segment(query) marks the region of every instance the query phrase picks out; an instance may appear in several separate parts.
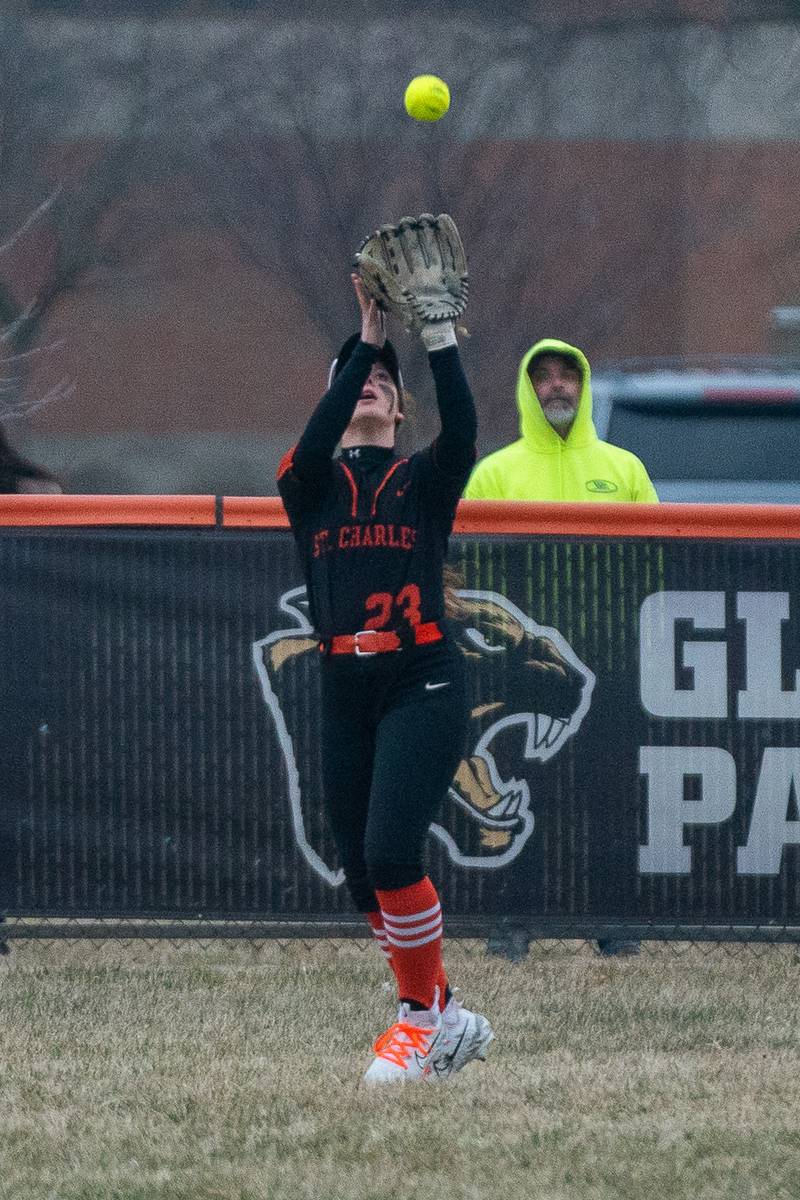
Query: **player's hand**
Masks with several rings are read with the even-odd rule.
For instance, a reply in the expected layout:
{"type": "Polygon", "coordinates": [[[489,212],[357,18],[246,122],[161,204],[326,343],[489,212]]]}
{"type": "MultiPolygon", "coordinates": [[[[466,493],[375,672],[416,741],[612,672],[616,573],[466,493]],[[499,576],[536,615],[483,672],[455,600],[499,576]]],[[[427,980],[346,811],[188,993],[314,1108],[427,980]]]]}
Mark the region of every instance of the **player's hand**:
{"type": "Polygon", "coordinates": [[[361,340],[378,347],[383,347],[386,340],[385,316],[375,300],[371,298],[360,276],[352,272],[351,278],[358,301],[361,314],[361,340]]]}

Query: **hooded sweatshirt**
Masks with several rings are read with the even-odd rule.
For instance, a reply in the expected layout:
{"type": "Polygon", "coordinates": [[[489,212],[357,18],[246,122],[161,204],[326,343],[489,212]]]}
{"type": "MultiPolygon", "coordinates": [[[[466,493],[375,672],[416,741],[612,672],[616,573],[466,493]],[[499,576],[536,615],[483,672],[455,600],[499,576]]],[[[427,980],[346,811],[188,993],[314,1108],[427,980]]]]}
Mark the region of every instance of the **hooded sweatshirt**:
{"type": "Polygon", "coordinates": [[[588,360],[579,349],[557,339],[543,339],[531,347],[521,359],[517,384],[517,404],[520,415],[520,439],[484,458],[476,465],[464,493],[465,498],[540,501],[623,501],[658,502],[658,496],[643,464],[633,453],[599,439],[592,418],[591,372],[588,360]],[[581,371],[582,385],[576,416],[567,436],[564,440],[549,423],[541,407],[528,373],[530,360],[547,352],[566,355],[575,360],[581,371]]]}

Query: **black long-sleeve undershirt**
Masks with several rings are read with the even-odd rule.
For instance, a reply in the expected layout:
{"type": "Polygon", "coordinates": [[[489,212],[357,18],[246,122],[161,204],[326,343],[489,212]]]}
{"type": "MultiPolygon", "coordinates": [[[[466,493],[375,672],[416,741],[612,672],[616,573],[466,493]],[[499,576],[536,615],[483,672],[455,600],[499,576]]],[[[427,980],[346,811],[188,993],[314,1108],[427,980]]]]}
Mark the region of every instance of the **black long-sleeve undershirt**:
{"type": "Polygon", "coordinates": [[[293,458],[293,469],[302,478],[309,477],[321,469],[327,469],[335,450],[351,419],[363,387],[380,352],[377,346],[360,341],[355,347],[347,362],[315,409],[294,451],[293,458]]]}
{"type": "MultiPolygon", "coordinates": [[[[330,461],[351,419],[365,382],[380,353],[378,347],[359,341],[342,370],[323,397],[311,417],[293,453],[293,469],[300,478],[308,479],[328,469],[330,461]]],[[[441,424],[441,430],[435,441],[435,458],[439,469],[449,474],[457,474],[474,461],[477,430],[477,418],[473,397],[464,373],[457,346],[450,346],[427,355],[434,379],[441,424]]]]}
{"type": "Polygon", "coordinates": [[[435,383],[437,403],[440,415],[441,429],[434,443],[434,451],[437,464],[441,470],[449,474],[457,474],[474,463],[477,432],[477,416],[473,397],[465,375],[457,346],[451,346],[428,354],[428,358],[435,383]]]}

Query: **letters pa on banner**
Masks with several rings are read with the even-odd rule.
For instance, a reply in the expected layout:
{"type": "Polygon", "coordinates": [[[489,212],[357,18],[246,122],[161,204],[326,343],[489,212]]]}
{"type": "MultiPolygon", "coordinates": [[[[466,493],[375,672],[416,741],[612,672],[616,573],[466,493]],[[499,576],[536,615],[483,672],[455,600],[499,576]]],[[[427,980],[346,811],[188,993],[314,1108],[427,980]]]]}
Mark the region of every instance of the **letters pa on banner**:
{"type": "MultiPolygon", "coordinates": [[[[745,726],[754,722],[770,723],[776,741],[800,743],[800,673],[785,655],[787,622],[798,619],[798,598],[794,596],[795,612],[791,615],[789,592],[736,592],[726,611],[725,591],[662,591],[647,596],[640,609],[640,697],[644,709],[654,717],[685,722],[730,721],[741,723],[734,742],[741,742],[745,726]],[[744,659],[733,664],[743,639],[744,659]]],[[[765,746],[759,762],[747,767],[747,778],[737,778],[742,766],[725,747],[703,744],[642,745],[639,750],[639,770],[647,785],[647,841],[639,850],[640,873],[690,874],[693,850],[683,842],[686,826],[721,825],[735,814],[738,788],[742,803],[753,804],[745,841],[736,851],[736,870],[739,875],[767,876],[779,874],[785,846],[800,845],[800,744],[765,746]],[[695,780],[694,798],[686,799],[686,779],[695,780]]]]}

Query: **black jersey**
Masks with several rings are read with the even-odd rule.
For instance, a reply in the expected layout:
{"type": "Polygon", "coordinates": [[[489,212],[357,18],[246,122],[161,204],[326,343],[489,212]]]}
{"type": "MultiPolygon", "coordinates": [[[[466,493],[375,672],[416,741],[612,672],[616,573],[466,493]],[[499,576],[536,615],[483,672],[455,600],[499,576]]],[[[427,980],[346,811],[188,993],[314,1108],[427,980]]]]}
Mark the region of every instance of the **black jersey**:
{"type": "Polygon", "coordinates": [[[442,432],[431,446],[408,457],[399,457],[392,450],[370,446],[347,449],[334,461],[332,454],[346,427],[377,353],[375,348],[361,342],[317,409],[299,443],[282,461],[277,482],[297,544],[308,589],[312,622],[321,639],[367,629],[406,631],[418,624],[441,620],[444,614],[442,571],[457,504],[475,459],[475,409],[456,346],[429,354],[442,422],[442,432]]]}

